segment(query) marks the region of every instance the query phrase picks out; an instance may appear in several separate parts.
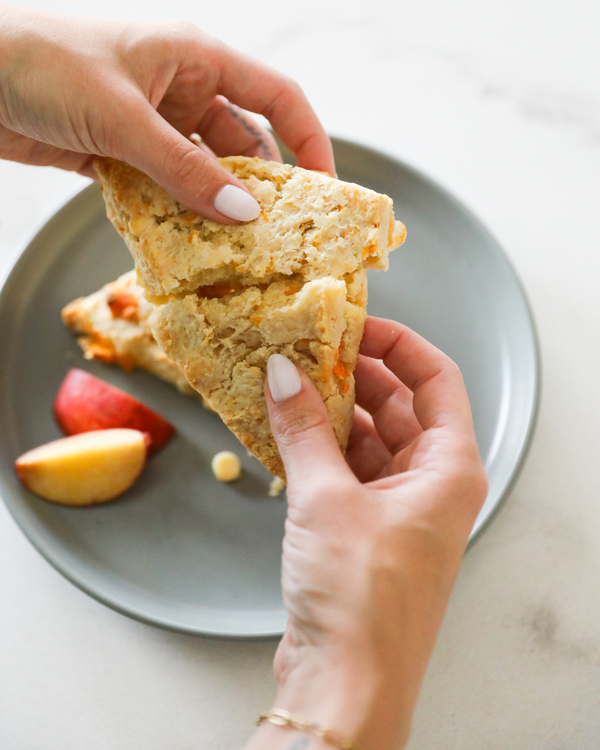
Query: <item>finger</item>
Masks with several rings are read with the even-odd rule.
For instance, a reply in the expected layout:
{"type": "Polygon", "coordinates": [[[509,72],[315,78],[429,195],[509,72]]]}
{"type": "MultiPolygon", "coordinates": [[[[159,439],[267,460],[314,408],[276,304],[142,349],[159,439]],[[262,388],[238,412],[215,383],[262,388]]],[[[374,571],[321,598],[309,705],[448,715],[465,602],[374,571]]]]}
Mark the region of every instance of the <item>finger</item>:
{"type": "Polygon", "coordinates": [[[414,464],[413,457],[423,437],[430,433],[422,433],[409,443],[401,450],[397,452],[385,466],[381,469],[376,478],[379,480],[391,477],[396,477],[412,468],[417,468],[414,464]]]}
{"type": "Polygon", "coordinates": [[[364,438],[372,434],[377,435],[371,415],[366,412],[363,408],[356,404],[354,408],[354,412],[352,425],[347,447],[347,452],[355,445],[359,444],[364,438]]]}
{"type": "Polygon", "coordinates": [[[79,174],[83,176],[88,177],[97,182],[99,182],[99,177],[93,165],[97,157],[95,156],[88,156],[78,167],[75,171],[79,174]]]}
{"type": "Polygon", "coordinates": [[[354,373],[356,385],[356,400],[372,417],[375,428],[389,452],[393,455],[400,451],[418,435],[423,431],[413,411],[413,393],[380,361],[361,355],[354,373]]]}
{"type": "Polygon", "coordinates": [[[474,439],[462,439],[450,430],[428,430],[421,433],[413,442],[393,457],[374,481],[369,484],[371,488],[381,490],[393,490],[403,485],[406,489],[408,483],[412,483],[414,489],[411,494],[417,499],[420,515],[436,518],[440,528],[449,533],[452,526],[463,528],[460,535],[465,534],[465,541],[487,495],[488,487],[486,475],[474,439]]]}
{"type": "Polygon", "coordinates": [[[203,149],[210,156],[215,159],[218,158],[216,154],[208,146],[201,137],[198,133],[195,132],[189,135],[189,140],[197,146],[203,149]]]}
{"type": "Polygon", "coordinates": [[[199,123],[197,129],[206,144],[219,156],[239,155],[256,156],[266,160],[281,161],[281,154],[273,135],[266,129],[261,126],[240,108],[232,104],[224,96],[217,96],[199,123]]]}
{"type": "Polygon", "coordinates": [[[361,407],[355,406],[354,419],[346,453],[346,462],[359,480],[364,483],[370,481],[379,475],[391,459],[391,455],[378,435],[370,415],[361,407]]]}
{"type": "Polygon", "coordinates": [[[461,374],[455,363],[441,351],[410,329],[393,321],[370,317],[366,321],[364,337],[361,346],[361,353],[368,357],[381,359],[388,369],[413,392],[413,410],[420,424],[424,430],[436,427],[449,427],[462,433],[472,435],[473,429],[469,401],[461,374]]]}
{"type": "Polygon", "coordinates": [[[116,152],[107,154],[128,163],[146,173],[186,207],[208,218],[221,223],[229,223],[254,220],[260,214],[260,206],[241,182],[204,151],[182,135],[163,119],[144,99],[130,104],[126,117],[137,124],[138,131],[135,138],[125,137],[116,152]]]}
{"type": "Polygon", "coordinates": [[[317,390],[308,377],[287,358],[277,353],[269,358],[267,368],[267,382],[265,390],[272,432],[279,449],[285,468],[289,487],[299,482],[305,486],[314,479],[320,483],[336,477],[352,476],[343,457],[334,434],[327,410],[317,390]]]}
{"type": "Polygon", "coordinates": [[[335,175],[335,167],[331,142],[305,95],[296,82],[253,58],[222,44],[216,56],[220,74],[219,91],[232,102],[246,110],[260,114],[266,117],[287,147],[295,154],[298,166],[308,169],[319,170],[335,175]]]}

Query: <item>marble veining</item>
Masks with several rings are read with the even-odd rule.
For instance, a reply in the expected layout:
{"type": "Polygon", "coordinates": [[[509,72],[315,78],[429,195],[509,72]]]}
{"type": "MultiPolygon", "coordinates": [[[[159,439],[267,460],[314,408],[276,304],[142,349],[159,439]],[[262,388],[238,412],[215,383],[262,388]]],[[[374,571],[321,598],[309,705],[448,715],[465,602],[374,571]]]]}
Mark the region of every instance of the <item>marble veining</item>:
{"type": "MultiPolygon", "coordinates": [[[[390,151],[430,173],[463,198],[499,237],[530,296],[542,343],[543,385],[539,424],[528,461],[508,502],[465,558],[419,702],[410,750],[594,750],[600,747],[600,545],[599,396],[600,247],[598,229],[600,114],[600,4],[583,0],[488,0],[424,0],[417,2],[307,0],[303,5],[265,0],[204,4],[175,0],[167,8],[134,0],[107,0],[95,13],[136,18],[184,17],[297,78],[331,131],[390,151]]],[[[4,750],[193,750],[239,750],[258,713],[270,705],[275,691],[271,665],[276,643],[224,643],[159,632],[107,610],[62,579],[33,549],[0,504],[0,747],[4,750]]],[[[84,180],[76,176],[0,162],[0,273],[38,222],[84,180]]],[[[89,12],[73,0],[31,0],[31,4],[57,12],[89,12]]]]}
{"type": "Polygon", "coordinates": [[[523,617],[522,625],[528,632],[528,640],[535,649],[545,652],[554,657],[580,662],[584,665],[600,665],[600,641],[586,640],[580,640],[567,634],[559,616],[557,608],[548,603],[542,603],[535,606],[531,606],[523,617]]]}

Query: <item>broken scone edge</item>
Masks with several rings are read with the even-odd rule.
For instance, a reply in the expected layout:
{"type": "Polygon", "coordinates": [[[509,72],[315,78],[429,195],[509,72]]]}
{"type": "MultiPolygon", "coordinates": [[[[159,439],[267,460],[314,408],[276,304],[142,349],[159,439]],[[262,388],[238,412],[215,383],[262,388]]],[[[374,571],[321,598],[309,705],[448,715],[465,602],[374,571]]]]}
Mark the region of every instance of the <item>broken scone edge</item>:
{"type": "Polygon", "coordinates": [[[252,284],[269,282],[285,276],[299,275],[308,280],[328,276],[340,278],[362,267],[387,270],[389,252],[404,241],[405,226],[393,219],[393,205],[390,198],[355,184],[342,182],[323,174],[260,159],[236,156],[219,159],[220,163],[245,184],[261,206],[260,217],[245,224],[223,225],[203,218],[186,209],[147,176],[127,165],[111,159],[99,159],[95,165],[102,182],[109,217],[123,237],[135,260],[140,282],[152,300],[193,292],[200,286],[227,283],[252,284]]]}
{"type": "MultiPolygon", "coordinates": [[[[121,163],[103,159],[95,165],[101,177],[109,217],[124,238],[136,262],[139,283],[144,286],[147,297],[157,306],[151,320],[153,334],[168,356],[180,365],[188,380],[220,414],[231,430],[272,473],[284,478],[283,466],[270,430],[263,389],[267,357],[276,352],[287,356],[306,372],[317,387],[327,407],[341,450],[345,449],[353,415],[355,366],[366,315],[366,268],[387,269],[389,252],[404,241],[405,227],[393,219],[392,200],[360,186],[340,182],[328,176],[284,165],[245,157],[229,157],[219,162],[243,181],[262,207],[258,219],[243,225],[222,225],[202,218],[185,209],[147,176],[121,163]],[[272,341],[273,330],[263,322],[261,296],[270,285],[286,282],[303,291],[313,281],[322,282],[311,290],[324,292],[321,321],[312,320],[313,332],[302,338],[281,334],[272,341]],[[245,330],[214,331],[220,317],[226,323],[232,301],[235,305],[254,304],[254,310],[238,309],[234,317],[248,323],[245,330]],[[239,354],[240,335],[254,337],[254,343],[239,354]],[[335,316],[325,312],[335,296],[338,301],[335,316]],[[223,382],[236,385],[232,391],[223,387],[223,382]],[[224,371],[223,350],[229,363],[224,371]],[[215,342],[221,349],[210,352],[215,342]]],[[[282,299],[279,312],[293,304],[282,299]]]]}
{"type": "Polygon", "coordinates": [[[345,451],[353,415],[354,393],[353,373],[366,317],[366,273],[362,268],[343,280],[328,277],[304,282],[298,278],[274,282],[263,289],[254,285],[222,296],[209,298],[192,294],[173,299],[155,308],[151,321],[156,338],[169,357],[180,364],[189,382],[200,391],[210,406],[216,410],[229,428],[271,473],[285,479],[283,464],[271,433],[264,391],[267,361],[272,353],[283,354],[300,367],[315,384],[326,406],[340,448],[345,451]]]}
{"type": "Polygon", "coordinates": [[[77,342],[83,352],[84,358],[118,366],[127,371],[143,369],[174,385],[185,395],[200,395],[191,387],[180,368],[167,357],[155,340],[148,320],[154,306],[145,299],[142,288],[136,283],[136,272],[132,269],[90,295],[78,298],[67,304],[61,311],[63,324],[79,335],[77,342]]]}

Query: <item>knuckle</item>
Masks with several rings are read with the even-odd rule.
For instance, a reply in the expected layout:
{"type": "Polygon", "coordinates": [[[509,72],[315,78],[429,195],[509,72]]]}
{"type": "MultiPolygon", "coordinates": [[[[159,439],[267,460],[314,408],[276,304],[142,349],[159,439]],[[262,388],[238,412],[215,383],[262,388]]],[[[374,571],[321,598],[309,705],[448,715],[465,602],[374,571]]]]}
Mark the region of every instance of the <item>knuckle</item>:
{"type": "Polygon", "coordinates": [[[174,149],[174,153],[172,155],[174,167],[175,177],[179,182],[188,182],[197,164],[196,160],[188,153],[183,153],[178,149],[174,149]]]}
{"type": "Polygon", "coordinates": [[[304,99],[304,92],[302,88],[298,82],[294,79],[286,75],[285,82],[285,91],[288,96],[295,100],[304,99]]]}
{"type": "Polygon", "coordinates": [[[474,512],[478,512],[486,499],[489,485],[487,476],[478,454],[466,457],[463,461],[457,462],[448,479],[450,487],[453,487],[456,493],[463,498],[468,505],[473,507],[474,512]]]}
{"type": "Polygon", "coordinates": [[[304,94],[302,89],[296,80],[287,75],[283,75],[280,80],[280,86],[277,94],[270,105],[271,111],[280,105],[287,104],[304,98],[304,94]]]}
{"type": "Polygon", "coordinates": [[[200,36],[200,29],[193,23],[186,19],[178,18],[169,25],[173,30],[174,34],[181,38],[196,39],[200,36]]]}
{"type": "Polygon", "coordinates": [[[464,487],[469,485],[473,473],[473,468],[470,460],[466,458],[459,458],[457,457],[450,466],[445,469],[444,475],[444,481],[449,488],[455,492],[460,492],[464,487]]]}
{"type": "Polygon", "coordinates": [[[277,425],[277,434],[279,442],[285,446],[289,444],[295,444],[302,440],[309,440],[310,436],[326,426],[326,420],[324,415],[309,409],[303,408],[296,408],[294,411],[286,415],[284,419],[278,420],[277,425]]]}
{"type": "Polygon", "coordinates": [[[473,480],[473,490],[476,497],[483,504],[488,494],[489,488],[489,481],[483,466],[480,463],[479,469],[473,480]]]}
{"type": "Polygon", "coordinates": [[[288,90],[296,94],[302,94],[303,92],[301,87],[299,83],[295,79],[290,76],[286,76],[285,79],[288,90]]]}
{"type": "Polygon", "coordinates": [[[453,378],[463,382],[463,378],[462,373],[457,363],[447,355],[443,354],[444,361],[443,362],[443,366],[447,373],[453,378]]]}
{"type": "Polygon", "coordinates": [[[210,192],[211,180],[203,162],[203,156],[201,150],[191,150],[184,145],[176,144],[173,147],[167,157],[166,163],[172,164],[172,172],[174,181],[179,184],[189,188],[193,182],[193,188],[195,193],[200,195],[210,192]]]}
{"type": "Polygon", "coordinates": [[[191,22],[185,19],[178,18],[161,24],[159,35],[163,43],[174,51],[181,48],[186,49],[190,46],[196,45],[204,40],[205,36],[201,29],[191,22]]]}

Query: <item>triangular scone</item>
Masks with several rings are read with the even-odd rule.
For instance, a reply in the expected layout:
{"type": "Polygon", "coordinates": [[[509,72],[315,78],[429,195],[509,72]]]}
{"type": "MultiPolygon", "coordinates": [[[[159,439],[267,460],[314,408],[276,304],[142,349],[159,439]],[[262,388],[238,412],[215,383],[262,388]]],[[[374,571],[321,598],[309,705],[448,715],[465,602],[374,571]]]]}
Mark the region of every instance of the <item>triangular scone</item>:
{"type": "Polygon", "coordinates": [[[403,224],[394,221],[392,199],[357,185],[340,181],[319,173],[249,157],[225,157],[219,162],[241,180],[261,205],[261,215],[254,221],[239,225],[224,225],[204,219],[186,209],[147,176],[120,162],[103,158],[95,163],[102,182],[109,217],[124,238],[135,260],[141,283],[150,295],[157,297],[193,292],[200,286],[224,283],[254,284],[296,274],[308,279],[330,276],[339,279],[361,267],[388,270],[388,252],[403,243],[406,232],[403,224]]]}
{"type": "Polygon", "coordinates": [[[273,282],[265,288],[256,285],[229,291],[222,297],[202,296],[209,287],[157,307],[152,322],[157,340],[170,357],[180,364],[191,385],[199,391],[246,447],[272,473],[284,479],[283,465],[271,433],[264,393],[264,381],[268,357],[274,353],[283,354],[297,364],[315,383],[326,406],[339,444],[345,450],[352,420],[354,403],[354,381],[352,372],[356,364],[366,316],[366,273],[361,268],[342,281],[328,277],[304,282],[298,277],[273,282]]]}
{"type": "Polygon", "coordinates": [[[143,369],[174,385],[182,392],[188,395],[198,395],[188,382],[180,368],[167,357],[154,338],[148,319],[154,308],[144,297],[142,288],[136,283],[136,271],[132,270],[106,285],[91,295],[73,300],[63,308],[61,316],[65,325],[80,335],[78,341],[85,359],[101,361],[108,364],[115,364],[126,370],[143,369]]]}
{"type": "Polygon", "coordinates": [[[394,219],[390,197],[310,171],[248,157],[228,157],[219,161],[243,181],[262,207],[260,218],[242,225],[221,225],[190,213],[145,175],[121,163],[103,159],[95,164],[102,181],[108,214],[133,254],[140,283],[156,307],[150,321],[154,336],[169,358],[179,365],[192,386],[199,391],[241,441],[272,473],[285,478],[283,465],[270,430],[263,388],[268,356],[279,352],[298,364],[317,386],[327,408],[341,449],[345,450],[353,414],[355,368],[366,315],[366,268],[387,268],[389,252],[404,241],[405,227],[394,219]]]}

